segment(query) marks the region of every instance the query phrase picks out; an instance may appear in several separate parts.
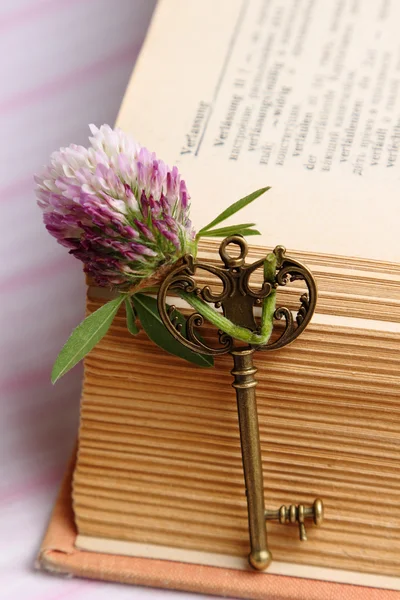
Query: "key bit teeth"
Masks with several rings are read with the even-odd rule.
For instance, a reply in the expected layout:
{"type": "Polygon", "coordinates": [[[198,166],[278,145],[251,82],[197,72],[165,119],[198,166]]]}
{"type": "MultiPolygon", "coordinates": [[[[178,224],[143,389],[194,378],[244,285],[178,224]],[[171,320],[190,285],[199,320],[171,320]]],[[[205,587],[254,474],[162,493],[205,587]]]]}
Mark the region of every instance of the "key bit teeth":
{"type": "Polygon", "coordinates": [[[307,541],[307,534],[305,526],[305,519],[312,519],[315,525],[320,526],[324,519],[324,507],[323,502],[320,498],[316,498],[312,506],[306,506],[302,504],[296,505],[293,504],[288,507],[284,505],[277,510],[265,510],[265,520],[278,520],[281,524],[296,523],[299,525],[299,536],[301,541],[307,541]]]}
{"type": "Polygon", "coordinates": [[[313,504],[313,520],[315,525],[319,526],[323,523],[324,519],[324,507],[323,502],[320,498],[316,498],[313,504]]]}
{"type": "Polygon", "coordinates": [[[306,541],[308,540],[304,523],[299,523],[299,530],[300,540],[302,541],[306,541]]]}

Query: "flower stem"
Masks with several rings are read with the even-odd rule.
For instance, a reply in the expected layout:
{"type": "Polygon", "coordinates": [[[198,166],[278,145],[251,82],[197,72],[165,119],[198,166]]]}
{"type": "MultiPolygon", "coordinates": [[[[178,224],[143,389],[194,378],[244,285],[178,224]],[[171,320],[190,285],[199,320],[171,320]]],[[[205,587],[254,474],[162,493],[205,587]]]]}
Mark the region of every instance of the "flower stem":
{"type": "MultiPolygon", "coordinates": [[[[261,329],[261,335],[269,340],[273,327],[273,317],[276,306],[276,291],[274,288],[268,297],[264,299],[262,308],[261,329]]],[[[277,258],[274,253],[268,254],[264,263],[264,280],[270,283],[273,285],[275,281],[277,258]]]]}
{"type": "MultiPolygon", "coordinates": [[[[197,296],[182,291],[178,291],[180,296],[208,321],[228,335],[235,339],[249,344],[260,345],[265,345],[268,341],[272,332],[273,324],[273,316],[275,311],[276,293],[275,289],[264,299],[262,309],[262,316],[260,333],[256,333],[246,328],[236,325],[197,296]]],[[[276,258],[274,254],[267,255],[264,265],[264,277],[266,281],[273,283],[275,278],[276,262],[276,258]]]]}

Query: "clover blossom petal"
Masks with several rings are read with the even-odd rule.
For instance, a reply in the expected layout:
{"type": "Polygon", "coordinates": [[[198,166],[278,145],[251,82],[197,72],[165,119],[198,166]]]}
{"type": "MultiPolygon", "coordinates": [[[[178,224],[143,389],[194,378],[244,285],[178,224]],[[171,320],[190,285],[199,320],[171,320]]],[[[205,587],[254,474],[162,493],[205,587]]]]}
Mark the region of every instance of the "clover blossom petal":
{"type": "Polygon", "coordinates": [[[159,268],[172,263],[187,252],[194,251],[195,234],[189,219],[190,197],[176,167],[170,168],[153,153],[140,146],[129,136],[120,130],[104,125],[98,128],[91,124],[90,146],[87,148],[73,144],[52,154],[48,165],[39,176],[35,176],[37,202],[43,212],[44,223],[50,233],[77,258],[84,262],[84,269],[99,285],[120,288],[132,286],[156,273],[159,268]]]}

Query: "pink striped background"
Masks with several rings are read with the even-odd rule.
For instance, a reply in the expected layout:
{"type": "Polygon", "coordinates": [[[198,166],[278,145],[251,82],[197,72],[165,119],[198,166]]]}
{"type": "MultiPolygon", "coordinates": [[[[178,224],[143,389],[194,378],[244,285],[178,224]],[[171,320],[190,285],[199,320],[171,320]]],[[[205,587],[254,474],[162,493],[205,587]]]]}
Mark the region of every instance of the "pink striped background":
{"type": "Polygon", "coordinates": [[[0,127],[1,134],[0,187],[1,234],[0,289],[1,304],[0,373],[1,430],[0,525],[0,597],[5,600],[18,599],[37,600],[182,597],[182,594],[92,582],[57,578],[33,571],[32,565],[77,431],[81,370],[77,368],[53,388],[49,381],[52,362],[67,336],[83,315],[85,287],[80,265],[45,232],[34,198],[32,176],[46,162],[51,151],[71,142],[86,144],[89,122],[113,124],[129,77],[144,38],[155,0],[2,0],[0,7],[0,127]]]}

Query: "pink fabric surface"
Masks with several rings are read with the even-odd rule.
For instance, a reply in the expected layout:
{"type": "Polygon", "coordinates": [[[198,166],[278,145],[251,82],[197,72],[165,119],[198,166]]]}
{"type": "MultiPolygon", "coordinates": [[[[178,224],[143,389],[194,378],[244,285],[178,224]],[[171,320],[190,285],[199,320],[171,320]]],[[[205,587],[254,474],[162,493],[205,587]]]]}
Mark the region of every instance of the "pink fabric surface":
{"type": "Polygon", "coordinates": [[[50,383],[50,373],[53,360],[72,329],[83,318],[85,286],[80,265],[45,232],[33,193],[33,174],[46,163],[51,151],[72,142],[85,144],[88,136],[88,122],[113,124],[148,25],[156,0],[3,0],[0,4],[0,120],[1,125],[0,196],[1,224],[0,296],[1,300],[0,373],[1,430],[0,523],[0,596],[3,600],[60,600],[182,597],[182,594],[88,581],[57,578],[33,571],[33,564],[67,462],[75,441],[78,421],[81,369],[77,368],[54,387],[50,383]]]}

